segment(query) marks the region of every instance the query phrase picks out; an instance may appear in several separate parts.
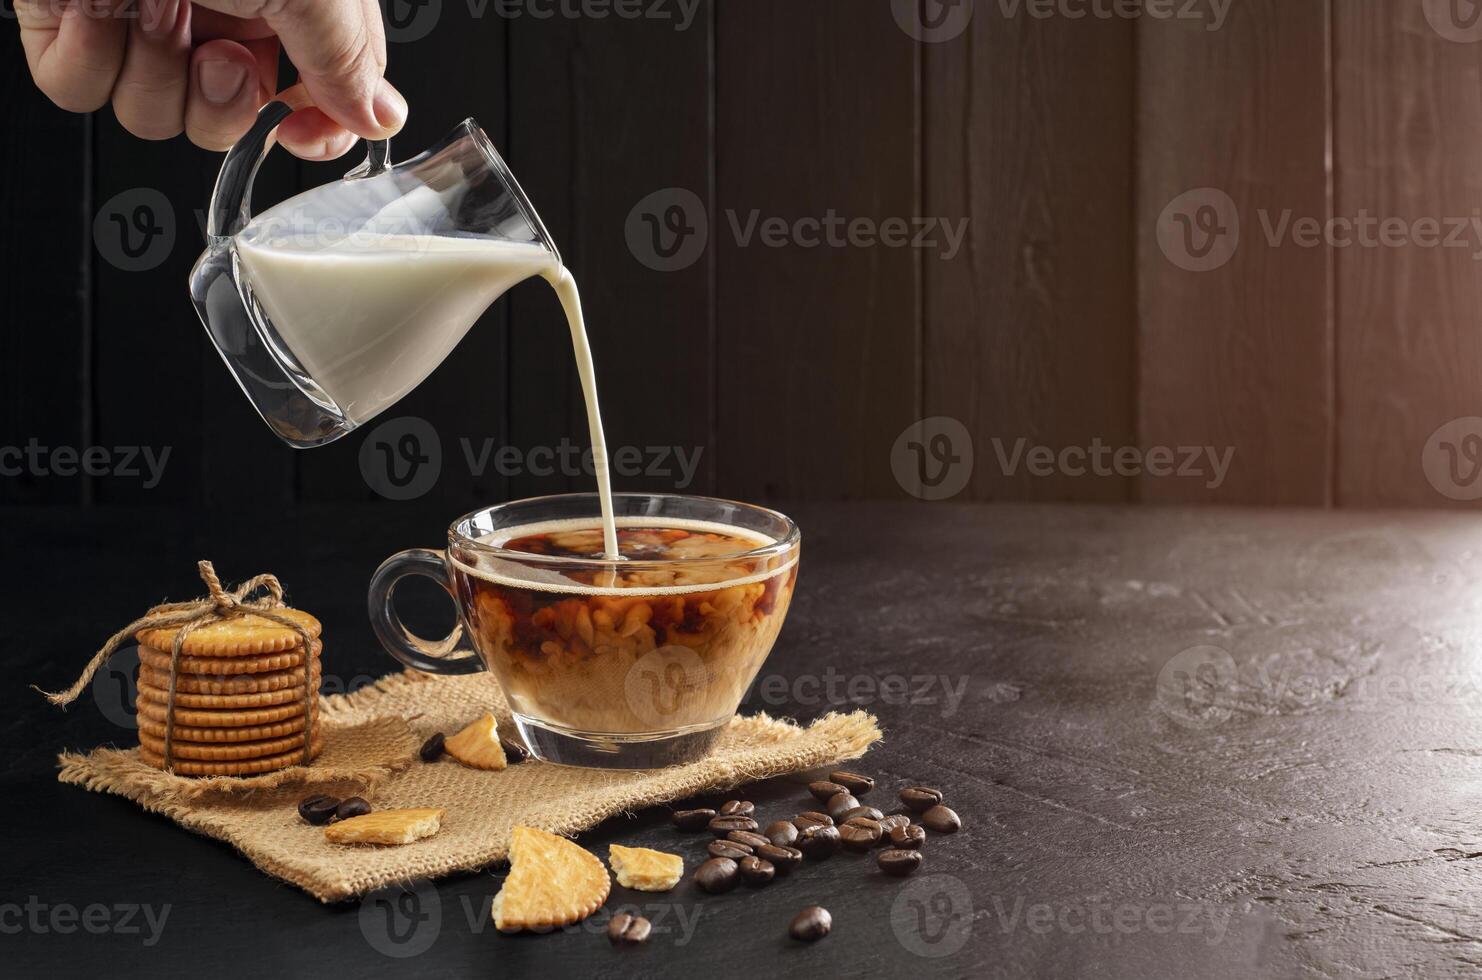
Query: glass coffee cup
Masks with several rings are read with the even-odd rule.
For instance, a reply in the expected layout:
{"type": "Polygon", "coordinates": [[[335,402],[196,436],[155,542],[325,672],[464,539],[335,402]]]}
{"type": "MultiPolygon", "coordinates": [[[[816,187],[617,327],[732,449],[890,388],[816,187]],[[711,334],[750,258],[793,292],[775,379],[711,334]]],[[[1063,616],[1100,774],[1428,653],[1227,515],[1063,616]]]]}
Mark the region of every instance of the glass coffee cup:
{"type": "Polygon", "coordinates": [[[623,493],[613,497],[622,558],[604,558],[597,494],[560,495],[507,503],[468,514],[450,525],[447,550],[411,549],[389,558],[372,577],[368,602],[373,626],[386,650],[407,666],[434,673],[461,674],[488,669],[499,681],[523,740],[537,758],[556,763],[604,768],[643,769],[687,762],[704,755],[733,714],[772,648],[792,600],[798,569],[801,533],[789,518],[769,509],[720,499],[664,494],[623,493]],[[411,573],[433,577],[453,596],[474,655],[449,655],[458,633],[437,642],[416,637],[403,626],[392,603],[395,584],[411,573]]]}

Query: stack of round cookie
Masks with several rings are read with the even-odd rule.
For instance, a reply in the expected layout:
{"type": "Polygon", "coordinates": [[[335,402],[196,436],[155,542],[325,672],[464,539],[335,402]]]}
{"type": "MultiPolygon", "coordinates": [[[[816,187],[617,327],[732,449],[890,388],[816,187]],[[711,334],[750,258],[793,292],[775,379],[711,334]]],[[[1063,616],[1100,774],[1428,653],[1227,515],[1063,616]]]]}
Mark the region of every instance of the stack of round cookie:
{"type": "MultiPolygon", "coordinates": [[[[278,611],[300,624],[313,640],[307,651],[297,630],[251,614],[217,621],[190,631],[182,645],[174,703],[172,745],[173,771],[184,776],[223,776],[260,774],[303,763],[306,739],[311,759],[321,752],[324,743],[316,721],[320,679],[321,623],[303,611],[285,608],[278,611]]],[[[136,706],[142,760],[162,769],[168,721],[171,652],[178,628],[145,629],[138,633],[140,664],[136,706]]]]}

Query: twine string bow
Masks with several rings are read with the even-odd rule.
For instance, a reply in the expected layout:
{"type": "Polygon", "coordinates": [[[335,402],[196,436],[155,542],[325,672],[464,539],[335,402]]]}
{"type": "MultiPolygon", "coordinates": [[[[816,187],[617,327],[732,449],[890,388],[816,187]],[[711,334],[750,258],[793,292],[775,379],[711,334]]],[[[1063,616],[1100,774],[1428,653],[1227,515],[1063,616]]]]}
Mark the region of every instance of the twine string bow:
{"type": "Polygon", "coordinates": [[[171,650],[163,757],[165,771],[173,771],[173,740],[175,725],[175,702],[180,672],[179,665],[185,640],[195,630],[213,623],[252,615],[293,630],[298,635],[304,651],[304,727],[302,762],[306,765],[310,763],[312,735],[312,713],[316,691],[311,683],[313,638],[303,625],[283,613],[283,589],[277,577],[268,573],[257,575],[229,591],[223,586],[211,561],[198,561],[198,571],[208,590],[207,596],[192,600],[155,605],[143,616],[113,634],[91,659],[78,679],[66,690],[59,692],[40,692],[54,705],[65,706],[76,700],[98,671],[125,642],[143,630],[176,628],[171,650]],[[264,588],[268,594],[255,598],[248,598],[264,588]]]}

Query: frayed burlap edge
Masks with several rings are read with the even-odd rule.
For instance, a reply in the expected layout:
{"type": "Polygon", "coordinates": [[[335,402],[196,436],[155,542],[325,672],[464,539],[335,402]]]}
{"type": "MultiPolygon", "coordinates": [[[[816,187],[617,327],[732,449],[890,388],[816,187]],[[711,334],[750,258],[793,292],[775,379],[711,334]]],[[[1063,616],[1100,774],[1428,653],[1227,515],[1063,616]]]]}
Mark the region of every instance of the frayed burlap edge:
{"type": "Polygon", "coordinates": [[[295,786],[355,785],[369,792],[414,761],[419,742],[402,718],[387,717],[349,725],[324,721],[326,751],[313,766],[296,766],[256,776],[185,777],[161,770],[141,760],[138,748],[99,748],[87,753],[63,752],[58,755],[59,781],[88,789],[123,796],[162,813],[153,803],[186,802],[218,795],[249,795],[295,786]],[[350,749],[350,759],[338,762],[331,753],[352,743],[376,746],[371,753],[350,749]]]}

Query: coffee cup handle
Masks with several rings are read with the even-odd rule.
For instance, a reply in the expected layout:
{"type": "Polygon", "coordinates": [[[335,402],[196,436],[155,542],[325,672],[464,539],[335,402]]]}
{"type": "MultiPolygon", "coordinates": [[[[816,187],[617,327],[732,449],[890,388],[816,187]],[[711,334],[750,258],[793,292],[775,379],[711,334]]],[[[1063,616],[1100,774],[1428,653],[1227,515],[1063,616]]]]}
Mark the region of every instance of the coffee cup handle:
{"type": "Polygon", "coordinates": [[[410,549],[392,556],[377,569],[370,582],[368,598],[369,615],[374,632],[387,652],[406,666],[434,674],[458,675],[474,673],[484,669],[483,661],[474,653],[462,656],[449,656],[456,648],[464,630],[461,623],[442,641],[431,641],[411,633],[402,622],[394,606],[394,591],[397,584],[408,575],[420,575],[433,579],[455,599],[443,552],[427,549],[410,549]]]}

